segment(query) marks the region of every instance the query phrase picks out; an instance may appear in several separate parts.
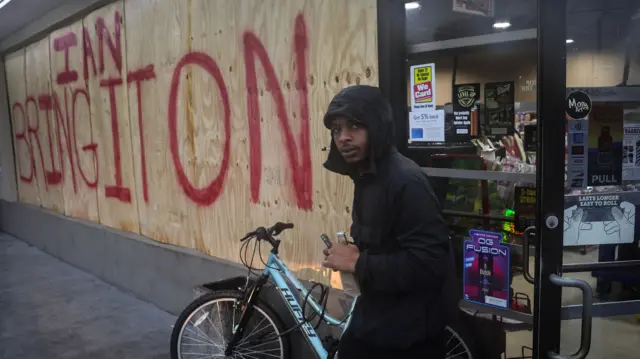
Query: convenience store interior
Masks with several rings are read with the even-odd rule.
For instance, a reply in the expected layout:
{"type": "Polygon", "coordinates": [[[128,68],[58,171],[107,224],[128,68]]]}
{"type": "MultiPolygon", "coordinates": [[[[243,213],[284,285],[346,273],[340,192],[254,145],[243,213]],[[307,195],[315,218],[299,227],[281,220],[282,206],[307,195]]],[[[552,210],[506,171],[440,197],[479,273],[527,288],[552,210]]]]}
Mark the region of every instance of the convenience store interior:
{"type": "MultiPolygon", "coordinates": [[[[509,307],[501,309],[464,300],[461,305],[470,315],[487,317],[483,326],[505,332],[504,343],[496,337],[495,350],[482,357],[526,358],[532,355],[533,340],[531,311],[534,306],[535,249],[536,239],[532,230],[525,247],[525,231],[535,223],[535,199],[536,177],[537,132],[538,0],[460,1],[450,0],[422,1],[406,3],[407,77],[409,124],[407,153],[429,172],[461,251],[471,228],[503,234],[503,245],[510,247],[511,293],[509,307]],[[421,108],[412,101],[418,80],[413,70],[422,66],[433,72],[432,86],[434,106],[421,108]],[[495,116],[486,105],[498,97],[490,96],[506,84],[510,84],[505,116],[495,116]],[[459,125],[457,97],[463,90],[466,97],[477,91],[466,125],[459,125]],[[439,120],[426,125],[416,117],[426,111],[442,111],[439,120]],[[512,119],[510,126],[504,126],[505,118],[512,119]]],[[[615,233],[596,234],[611,222],[581,219],[573,228],[571,221],[589,196],[614,199],[614,206],[639,205],[640,165],[640,135],[629,129],[640,128],[640,43],[634,40],[640,32],[640,1],[567,0],[566,5],[566,91],[568,100],[585,93],[588,97],[590,113],[582,119],[568,112],[565,136],[565,229],[563,263],[565,276],[586,281],[593,290],[593,301],[598,308],[592,322],[591,346],[588,358],[637,358],[637,341],[640,336],[640,237],[633,218],[629,219],[633,230],[625,232],[623,223],[615,233]],[[612,174],[605,182],[596,183],[588,164],[578,165],[576,134],[589,137],[590,131],[576,131],[574,124],[594,125],[606,110],[608,116],[615,112],[620,119],[617,131],[613,136],[613,164],[608,167],[612,174]],[[591,264],[618,263],[618,268],[592,269],[591,264]],[[578,231],[574,240],[571,227],[578,231]]],[[[575,288],[562,288],[561,355],[573,353],[580,347],[582,291],[575,288]]],[[[460,277],[466,267],[460,255],[460,277]]]]}

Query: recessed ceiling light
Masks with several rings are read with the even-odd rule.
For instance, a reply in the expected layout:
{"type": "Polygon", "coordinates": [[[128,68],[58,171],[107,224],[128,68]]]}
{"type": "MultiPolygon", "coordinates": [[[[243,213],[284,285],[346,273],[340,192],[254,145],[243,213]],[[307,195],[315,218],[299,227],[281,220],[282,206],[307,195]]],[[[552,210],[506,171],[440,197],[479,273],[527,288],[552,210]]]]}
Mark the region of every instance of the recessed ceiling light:
{"type": "Polygon", "coordinates": [[[572,39],[566,39],[566,43],[569,44],[573,43],[575,41],[572,39]]]}
{"type": "Polygon", "coordinates": [[[11,0],[0,0],[0,9],[7,5],[11,0]]]}
{"type": "Polygon", "coordinates": [[[420,4],[417,2],[410,2],[405,4],[405,9],[408,10],[416,9],[420,7],[420,4]]]}
{"type": "Polygon", "coordinates": [[[500,22],[495,22],[493,25],[494,28],[499,29],[505,29],[510,27],[511,25],[511,23],[507,21],[498,21],[500,22]]]}

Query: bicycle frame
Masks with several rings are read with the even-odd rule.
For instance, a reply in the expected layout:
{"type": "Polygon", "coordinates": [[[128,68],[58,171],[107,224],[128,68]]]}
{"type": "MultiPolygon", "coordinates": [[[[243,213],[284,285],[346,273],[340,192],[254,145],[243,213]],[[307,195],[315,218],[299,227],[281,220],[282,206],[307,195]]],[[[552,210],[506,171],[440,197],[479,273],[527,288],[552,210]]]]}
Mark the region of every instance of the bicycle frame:
{"type": "MultiPolygon", "coordinates": [[[[304,321],[302,306],[298,301],[295,294],[296,292],[300,294],[302,299],[307,297],[308,292],[286,266],[284,262],[275,253],[271,253],[268,259],[266,268],[264,270],[263,274],[274,281],[289,310],[293,315],[297,324],[301,326],[303,334],[308,341],[312,346],[319,358],[327,358],[328,352],[324,347],[319,337],[311,324],[304,321]],[[292,284],[293,288],[287,283],[287,279],[292,284]]],[[[346,321],[337,319],[325,313],[323,320],[329,324],[340,328],[343,334],[350,322],[351,318],[350,315],[346,321]]],[[[307,302],[316,313],[320,314],[323,308],[309,296],[307,302]]],[[[356,299],[352,303],[348,316],[352,312],[356,299]]]]}

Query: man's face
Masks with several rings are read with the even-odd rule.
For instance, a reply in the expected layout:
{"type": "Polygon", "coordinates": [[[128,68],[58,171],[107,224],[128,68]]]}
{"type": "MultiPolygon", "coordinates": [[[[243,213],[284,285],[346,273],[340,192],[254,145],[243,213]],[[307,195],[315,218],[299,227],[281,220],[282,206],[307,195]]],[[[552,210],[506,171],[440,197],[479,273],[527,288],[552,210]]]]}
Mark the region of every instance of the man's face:
{"type": "Polygon", "coordinates": [[[367,147],[368,137],[366,128],[362,124],[342,116],[338,116],[332,121],[331,128],[332,137],[338,149],[347,163],[357,163],[366,159],[367,155],[367,147]]]}

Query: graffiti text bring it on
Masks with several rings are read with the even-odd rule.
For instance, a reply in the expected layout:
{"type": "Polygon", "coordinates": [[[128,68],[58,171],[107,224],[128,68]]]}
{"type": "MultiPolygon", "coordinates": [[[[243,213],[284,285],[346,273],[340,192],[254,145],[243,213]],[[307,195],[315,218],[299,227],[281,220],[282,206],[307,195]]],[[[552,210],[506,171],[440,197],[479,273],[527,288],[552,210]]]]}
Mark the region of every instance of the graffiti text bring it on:
{"type": "MultiPolygon", "coordinates": [[[[64,57],[64,68],[51,76],[62,89],[42,94],[29,94],[24,101],[12,103],[12,113],[17,151],[25,151],[30,165],[19,168],[19,181],[31,184],[37,176],[44,176],[47,192],[50,186],[60,186],[64,180],[64,170],[70,170],[75,193],[81,179],[91,190],[103,185],[105,197],[127,203],[131,202],[131,189],[123,184],[118,106],[127,106],[117,102],[116,89],[126,86],[129,95],[137,100],[137,112],[130,117],[137,115],[139,133],[136,140],[140,141],[140,174],[140,184],[145,202],[149,202],[148,173],[144,137],[142,97],[147,86],[153,86],[156,76],[154,64],[149,64],[137,69],[128,69],[126,78],[105,76],[105,61],[112,61],[119,73],[122,73],[122,57],[121,15],[115,11],[113,23],[97,18],[95,25],[97,41],[92,42],[88,27],[83,27],[81,35],[70,31],[53,39],[51,52],[62,53],[64,57]],[[88,143],[78,143],[77,128],[90,123],[79,116],[80,105],[90,109],[91,95],[81,81],[85,82],[92,76],[99,79],[100,88],[108,94],[110,111],[111,147],[115,178],[101,179],[98,170],[99,156],[98,145],[92,141],[88,143]],[[70,63],[70,50],[81,45],[83,62],[82,69],[73,68],[70,63]],[[92,156],[95,175],[89,176],[89,171],[80,164],[80,151],[92,156]],[[45,148],[40,129],[41,121],[45,123],[48,144],[45,148]]],[[[157,124],[168,126],[169,144],[175,174],[182,192],[195,204],[206,206],[214,204],[223,191],[228,170],[231,150],[231,106],[226,83],[215,59],[204,52],[188,52],[176,63],[167,97],[167,118],[157,124]],[[196,188],[186,175],[179,156],[178,125],[178,95],[182,72],[187,65],[199,67],[216,81],[223,110],[224,136],[223,154],[218,175],[205,188],[196,188]]],[[[291,177],[290,181],[297,208],[310,211],[313,207],[308,90],[306,79],[308,44],[306,21],[301,13],[295,19],[293,53],[296,63],[296,88],[300,113],[297,137],[292,131],[283,92],[267,50],[257,34],[247,30],[241,35],[246,83],[248,133],[250,154],[249,161],[251,202],[255,203],[259,201],[262,178],[261,132],[257,66],[263,71],[271,95],[286,151],[285,155],[291,177]]]]}

